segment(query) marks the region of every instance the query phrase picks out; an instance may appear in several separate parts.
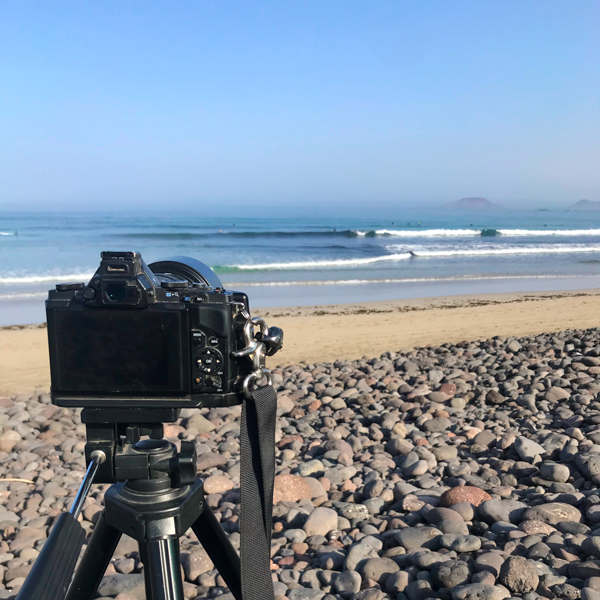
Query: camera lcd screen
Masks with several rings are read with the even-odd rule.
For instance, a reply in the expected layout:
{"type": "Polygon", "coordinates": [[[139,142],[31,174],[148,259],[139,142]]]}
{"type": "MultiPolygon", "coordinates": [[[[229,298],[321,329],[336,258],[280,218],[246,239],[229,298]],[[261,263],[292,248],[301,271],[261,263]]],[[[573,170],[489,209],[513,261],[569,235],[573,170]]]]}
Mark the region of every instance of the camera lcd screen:
{"type": "Polygon", "coordinates": [[[144,310],[117,310],[94,309],[81,311],[57,310],[54,314],[56,370],[53,374],[53,387],[63,392],[106,394],[124,393],[137,394],[152,393],[179,394],[184,391],[182,368],[182,337],[181,316],[179,312],[144,310]],[[54,381],[55,374],[60,381],[54,381]]]}

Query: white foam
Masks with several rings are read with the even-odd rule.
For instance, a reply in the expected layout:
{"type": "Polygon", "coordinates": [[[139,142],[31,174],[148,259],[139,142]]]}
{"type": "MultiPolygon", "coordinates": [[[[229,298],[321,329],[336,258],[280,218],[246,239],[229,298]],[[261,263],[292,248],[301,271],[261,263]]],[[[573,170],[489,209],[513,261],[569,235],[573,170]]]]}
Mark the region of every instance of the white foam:
{"type": "Polygon", "coordinates": [[[533,237],[544,236],[600,236],[600,229],[565,230],[538,230],[516,229],[500,229],[499,232],[505,236],[529,236],[533,237]]]}
{"type": "Polygon", "coordinates": [[[40,274],[17,276],[19,275],[8,275],[4,276],[0,275],[0,284],[18,284],[41,283],[51,282],[82,281],[87,281],[92,277],[93,273],[89,272],[87,273],[40,274]]]}
{"type": "Polygon", "coordinates": [[[0,235],[3,236],[13,236],[16,234],[13,232],[0,232],[0,235]]]}
{"type": "Polygon", "coordinates": [[[489,248],[446,250],[432,250],[434,251],[420,250],[415,252],[417,257],[428,258],[459,256],[527,255],[542,254],[562,254],[583,253],[600,252],[600,245],[565,245],[563,246],[544,246],[522,247],[515,247],[501,248],[497,247],[489,248]]]}
{"type": "MultiPolygon", "coordinates": [[[[433,229],[395,230],[383,229],[375,230],[374,234],[378,236],[414,238],[423,237],[482,237],[481,233],[482,229],[433,229]]],[[[508,237],[531,237],[588,236],[596,236],[600,237],[600,229],[553,230],[541,229],[543,230],[515,229],[497,229],[496,231],[503,236],[508,237]]],[[[360,236],[364,236],[368,235],[369,231],[355,231],[356,235],[360,236]]]]}
{"type": "MultiPolygon", "coordinates": [[[[380,236],[407,237],[411,238],[418,237],[452,237],[481,236],[481,230],[463,229],[440,229],[418,230],[393,230],[382,229],[378,230],[375,230],[375,234],[380,236]]],[[[357,232],[358,235],[366,235],[366,232],[357,232]]]]}
{"type": "Polygon", "coordinates": [[[399,278],[377,279],[322,280],[300,281],[251,282],[234,282],[226,284],[228,288],[236,286],[241,289],[244,287],[263,287],[311,286],[330,285],[354,285],[377,284],[404,283],[417,283],[473,281],[504,280],[556,279],[598,278],[600,275],[500,275],[460,276],[436,278],[399,278]]]}
{"type": "Polygon", "coordinates": [[[234,265],[234,268],[241,270],[269,270],[292,269],[331,267],[358,266],[370,264],[385,261],[396,261],[409,259],[412,256],[407,252],[399,254],[385,255],[375,257],[351,259],[342,259],[332,260],[277,263],[250,264],[244,265],[234,265]]]}
{"type": "MultiPolygon", "coordinates": [[[[408,251],[366,258],[293,262],[287,262],[235,265],[234,268],[241,270],[274,270],[297,269],[311,269],[329,267],[361,266],[383,262],[391,262],[416,258],[437,258],[457,256],[527,255],[540,254],[564,254],[600,252],[600,245],[565,245],[557,247],[553,246],[513,247],[503,248],[497,246],[488,248],[441,250],[413,250],[413,255],[408,251]]],[[[405,248],[391,246],[396,250],[401,250],[405,248]]]]}

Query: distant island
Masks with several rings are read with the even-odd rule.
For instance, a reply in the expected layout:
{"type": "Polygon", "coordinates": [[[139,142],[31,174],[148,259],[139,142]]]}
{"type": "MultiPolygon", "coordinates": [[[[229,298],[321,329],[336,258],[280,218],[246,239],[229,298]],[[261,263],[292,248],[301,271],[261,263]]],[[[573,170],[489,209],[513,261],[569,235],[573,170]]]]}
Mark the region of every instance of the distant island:
{"type": "Polygon", "coordinates": [[[593,201],[583,199],[568,207],[567,210],[570,211],[595,212],[600,211],[600,201],[593,201]]]}
{"type": "Polygon", "coordinates": [[[498,204],[492,202],[485,198],[479,197],[466,197],[446,205],[450,208],[459,209],[477,209],[475,210],[495,209],[502,208],[502,206],[498,204]]]}

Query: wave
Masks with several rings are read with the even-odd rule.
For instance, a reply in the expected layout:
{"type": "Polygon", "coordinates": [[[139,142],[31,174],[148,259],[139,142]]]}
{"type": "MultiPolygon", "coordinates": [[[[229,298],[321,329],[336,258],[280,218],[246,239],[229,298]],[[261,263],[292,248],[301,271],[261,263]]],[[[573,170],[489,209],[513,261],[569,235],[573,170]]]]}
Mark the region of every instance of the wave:
{"type": "Polygon", "coordinates": [[[246,264],[230,266],[215,266],[215,271],[224,273],[229,272],[258,270],[267,270],[304,269],[330,267],[360,266],[383,262],[391,262],[411,259],[426,258],[438,258],[458,256],[465,256],[522,255],[545,254],[564,254],[600,252],[600,245],[577,245],[565,246],[523,247],[496,248],[444,250],[425,250],[409,251],[365,258],[342,259],[332,260],[319,260],[254,264],[246,264]]]}
{"type": "Polygon", "coordinates": [[[533,279],[566,279],[589,278],[598,278],[600,275],[592,275],[588,274],[578,275],[480,275],[466,276],[419,278],[401,278],[367,279],[329,280],[295,281],[263,282],[245,282],[229,283],[226,287],[231,288],[236,286],[240,289],[247,286],[258,287],[264,286],[269,287],[302,286],[337,285],[353,285],[376,284],[401,283],[417,283],[467,281],[510,280],[533,279]]]}
{"type": "Polygon", "coordinates": [[[0,276],[0,284],[19,284],[42,283],[46,283],[72,281],[89,281],[93,274],[93,272],[81,273],[75,272],[77,273],[49,274],[38,274],[18,276],[14,275],[0,276]]]}
{"type": "MultiPolygon", "coordinates": [[[[190,240],[211,237],[229,237],[245,239],[264,238],[328,237],[327,236],[350,238],[363,237],[440,238],[482,237],[484,229],[423,229],[415,228],[403,230],[389,229],[355,230],[348,229],[342,230],[333,229],[312,231],[235,231],[227,230],[216,232],[153,232],[121,233],[115,234],[110,237],[123,237],[138,239],[190,240]]],[[[579,236],[594,237],[600,237],[600,229],[572,229],[558,230],[536,229],[495,229],[497,234],[507,237],[575,237],[579,236]]]]}
{"type": "MultiPolygon", "coordinates": [[[[226,289],[242,289],[246,287],[279,287],[302,286],[323,286],[356,285],[394,284],[460,282],[467,281],[523,280],[570,279],[598,279],[600,275],[583,274],[579,275],[567,275],[555,274],[541,275],[475,275],[440,277],[406,278],[349,279],[336,280],[284,281],[258,282],[232,282],[227,284],[226,289]]],[[[6,294],[0,294],[0,302],[30,298],[37,298],[41,299],[47,297],[47,292],[17,292],[6,294]]]]}
{"type": "Polygon", "coordinates": [[[329,236],[353,238],[368,234],[368,232],[360,232],[352,230],[334,230],[312,231],[225,231],[202,233],[178,232],[127,233],[117,234],[110,237],[123,237],[139,239],[185,240],[212,237],[223,237],[244,238],[248,239],[255,238],[279,238],[288,237],[292,238],[301,237],[318,237],[329,236]]]}
{"type": "Polygon", "coordinates": [[[0,231],[0,236],[15,236],[16,234],[16,232],[4,232],[0,231]]]}

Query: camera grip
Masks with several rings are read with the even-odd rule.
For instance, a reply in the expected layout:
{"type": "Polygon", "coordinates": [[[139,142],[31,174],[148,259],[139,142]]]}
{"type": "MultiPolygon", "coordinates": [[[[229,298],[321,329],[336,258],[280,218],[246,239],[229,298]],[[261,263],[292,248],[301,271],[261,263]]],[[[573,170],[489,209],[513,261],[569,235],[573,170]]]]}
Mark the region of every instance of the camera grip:
{"type": "Polygon", "coordinates": [[[17,596],[17,600],[61,600],[65,597],[67,589],[71,581],[85,536],[85,531],[75,518],[69,513],[63,513],[58,518],[39,556],[17,596]]]}

